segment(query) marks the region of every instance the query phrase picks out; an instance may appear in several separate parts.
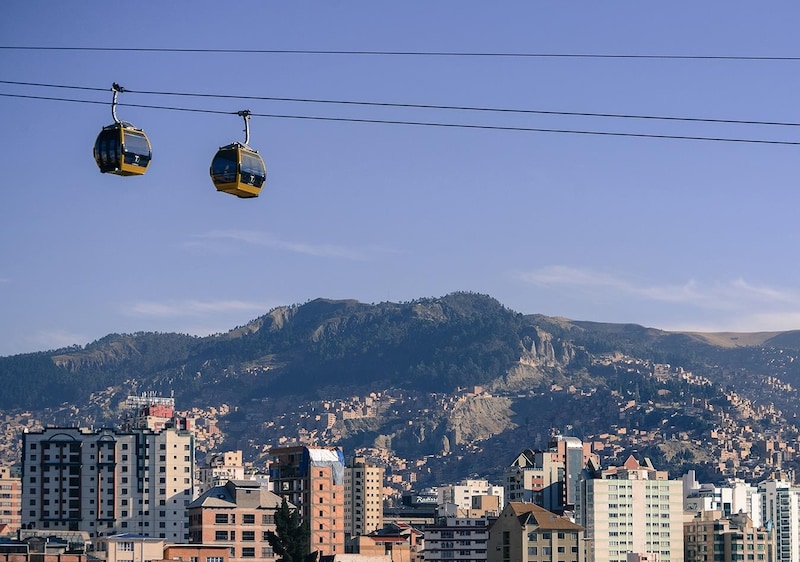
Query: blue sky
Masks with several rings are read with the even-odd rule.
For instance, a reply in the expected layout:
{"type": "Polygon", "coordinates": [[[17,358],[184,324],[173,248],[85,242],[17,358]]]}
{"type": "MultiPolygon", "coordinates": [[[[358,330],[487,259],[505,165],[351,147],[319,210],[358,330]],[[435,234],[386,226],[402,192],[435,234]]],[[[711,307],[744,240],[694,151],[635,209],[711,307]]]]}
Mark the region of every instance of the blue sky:
{"type": "MultiPolygon", "coordinates": [[[[199,334],[222,332],[280,306],[318,298],[354,298],[363,302],[404,301],[464,290],[488,294],[514,310],[605,322],[630,322],[658,328],[712,331],[768,331],[800,328],[800,262],[797,258],[800,146],[793,146],[253,117],[250,144],[264,156],[269,176],[259,199],[243,200],[216,192],[207,173],[217,147],[243,138],[241,117],[128,106],[124,103],[236,112],[511,127],[800,141],[797,127],[481,112],[145,95],[134,91],[150,91],[800,123],[800,61],[522,57],[440,57],[17,50],[1,49],[0,80],[101,88],[116,82],[135,92],[121,94],[118,116],[146,130],[153,145],[153,160],[146,176],[127,178],[100,174],[90,153],[98,131],[111,122],[110,93],[0,84],[0,93],[94,100],[104,104],[58,102],[0,96],[0,161],[5,169],[0,207],[0,356],[90,342],[112,332],[171,331],[199,334]]],[[[321,2],[239,2],[228,6],[206,0],[126,3],[11,0],[3,4],[0,46],[119,48],[587,54],[800,57],[798,3],[702,2],[321,2]]]]}

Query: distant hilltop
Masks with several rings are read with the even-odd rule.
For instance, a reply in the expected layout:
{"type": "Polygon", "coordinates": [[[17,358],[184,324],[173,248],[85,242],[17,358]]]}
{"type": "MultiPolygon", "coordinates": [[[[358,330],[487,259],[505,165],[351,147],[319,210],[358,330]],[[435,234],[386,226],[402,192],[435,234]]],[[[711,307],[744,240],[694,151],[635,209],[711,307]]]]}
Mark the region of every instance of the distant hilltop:
{"type": "MultiPolygon", "coordinates": [[[[173,397],[178,410],[225,406],[225,413],[213,422],[225,444],[258,458],[259,442],[293,439],[384,449],[407,455],[460,455],[452,470],[471,470],[470,462],[503,462],[502,454],[487,461],[481,450],[508,451],[546,439],[552,429],[585,439],[610,434],[638,449],[687,466],[713,463],[702,452],[673,444],[707,439],[732,423],[749,427],[752,434],[737,437],[755,442],[761,427],[791,434],[799,410],[800,332],[716,333],[669,332],[630,324],[601,323],[516,313],[487,295],[463,292],[400,303],[365,304],[352,300],[317,299],[304,304],[280,307],[223,334],[201,337],[167,333],[112,334],[86,346],[0,358],[0,408],[5,414],[25,412],[45,423],[115,424],[127,397],[146,394],[173,397]]],[[[732,465],[752,462],[756,454],[730,453],[732,465]]]]}

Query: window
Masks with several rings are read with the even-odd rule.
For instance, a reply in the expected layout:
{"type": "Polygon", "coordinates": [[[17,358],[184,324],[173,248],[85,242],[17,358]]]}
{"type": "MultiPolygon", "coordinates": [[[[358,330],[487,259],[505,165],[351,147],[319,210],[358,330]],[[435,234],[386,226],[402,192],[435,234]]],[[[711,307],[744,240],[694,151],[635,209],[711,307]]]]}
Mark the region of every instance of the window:
{"type": "Polygon", "coordinates": [[[242,550],[242,557],[245,558],[254,558],[255,556],[255,548],[253,547],[243,547],[242,550]]]}
{"type": "Polygon", "coordinates": [[[255,531],[242,531],[242,541],[255,541],[255,531]]]}
{"type": "Polygon", "coordinates": [[[221,531],[217,530],[216,532],[215,530],[215,540],[218,541],[224,541],[228,540],[228,535],[227,531],[221,531]]]}
{"type": "Polygon", "coordinates": [[[118,550],[128,552],[133,552],[134,548],[134,542],[125,541],[123,542],[119,542],[118,545],[118,550]]]}
{"type": "Polygon", "coordinates": [[[242,523],[244,524],[248,524],[250,525],[255,524],[255,515],[253,514],[243,514],[242,519],[242,523]]]}
{"type": "Polygon", "coordinates": [[[227,524],[228,522],[228,515],[223,513],[219,513],[215,514],[215,523],[218,524],[227,524]]]}

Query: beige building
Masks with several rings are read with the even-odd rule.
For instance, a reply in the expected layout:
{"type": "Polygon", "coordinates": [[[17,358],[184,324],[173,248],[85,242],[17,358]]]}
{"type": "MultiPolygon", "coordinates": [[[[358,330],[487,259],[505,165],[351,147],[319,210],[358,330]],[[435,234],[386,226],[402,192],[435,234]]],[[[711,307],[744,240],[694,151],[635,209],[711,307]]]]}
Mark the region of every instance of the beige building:
{"type": "Polygon", "coordinates": [[[22,481],[20,477],[13,475],[10,467],[0,467],[0,536],[7,535],[13,535],[20,529],[21,523],[22,489],[21,485],[22,481]]]}
{"type": "Polygon", "coordinates": [[[180,542],[188,540],[187,506],[192,499],[194,464],[193,437],[190,431],[172,427],[157,431],[139,428],[122,431],[112,429],[52,428],[23,434],[23,495],[22,524],[32,528],[53,531],[83,531],[94,537],[131,533],[180,542]]]}
{"type": "Polygon", "coordinates": [[[223,545],[201,544],[166,544],[164,548],[163,560],[185,562],[229,562],[229,548],[223,545]]]}
{"type": "Polygon", "coordinates": [[[487,562],[582,562],[586,560],[584,552],[584,530],[581,526],[571,522],[568,518],[560,516],[532,503],[510,502],[489,529],[486,558],[487,562]]]}
{"type": "Polygon", "coordinates": [[[364,457],[354,457],[344,469],[344,533],[350,537],[367,534],[383,528],[384,524],[383,511],[383,498],[384,468],[369,464],[364,457]]]}
{"type": "Polygon", "coordinates": [[[456,484],[437,486],[437,501],[438,505],[453,504],[464,510],[470,510],[473,506],[473,498],[489,496],[493,496],[497,498],[498,511],[502,509],[504,498],[504,487],[490,484],[487,480],[466,479],[456,484]]]}
{"type": "Polygon", "coordinates": [[[657,471],[647,458],[642,464],[631,455],[622,466],[600,470],[590,466],[585,472],[580,484],[575,513],[576,521],[586,529],[586,540],[591,562],[627,562],[629,554],[647,555],[649,559],[661,562],[684,562],[683,518],[683,480],[669,480],[666,471],[657,471]]]}
{"type": "Polygon", "coordinates": [[[229,480],[224,485],[213,487],[188,506],[189,530],[189,539],[192,544],[203,544],[229,547],[229,562],[245,562],[255,559],[273,561],[276,557],[267,539],[267,532],[276,532],[275,513],[282,503],[281,498],[257,482],[229,480]]]}
{"type": "Polygon", "coordinates": [[[764,528],[755,528],[752,519],[744,514],[724,516],[721,511],[705,511],[697,513],[694,518],[684,524],[685,562],[704,562],[710,560],[748,560],[765,562],[776,560],[772,554],[772,545],[771,534],[764,528]]]}
{"type": "Polygon", "coordinates": [[[198,469],[198,480],[197,484],[198,492],[198,496],[215,486],[223,485],[227,480],[245,480],[245,473],[242,450],[235,450],[212,454],[207,457],[205,464],[198,469]]]}
{"type": "Polygon", "coordinates": [[[128,533],[99,538],[94,541],[93,557],[106,562],[151,562],[163,559],[165,541],[143,535],[128,533]]]}
{"type": "Polygon", "coordinates": [[[505,501],[527,502],[536,504],[556,513],[573,510],[578,491],[577,486],[582,470],[589,461],[599,464],[599,457],[591,451],[591,445],[573,437],[553,435],[546,450],[524,449],[504,472],[505,501]]]}
{"type": "Polygon", "coordinates": [[[356,536],[351,540],[352,554],[348,553],[342,556],[359,556],[355,560],[388,558],[391,562],[420,562],[425,559],[422,555],[424,547],[424,534],[411,525],[400,523],[391,523],[381,529],[365,535],[356,536]]]}
{"type": "Polygon", "coordinates": [[[344,506],[345,502],[344,483],[345,462],[342,451],[337,448],[319,448],[304,446],[292,446],[271,449],[270,479],[274,492],[299,508],[304,521],[308,523],[310,530],[310,552],[318,551],[322,555],[333,555],[345,552],[345,519],[344,506]]]}

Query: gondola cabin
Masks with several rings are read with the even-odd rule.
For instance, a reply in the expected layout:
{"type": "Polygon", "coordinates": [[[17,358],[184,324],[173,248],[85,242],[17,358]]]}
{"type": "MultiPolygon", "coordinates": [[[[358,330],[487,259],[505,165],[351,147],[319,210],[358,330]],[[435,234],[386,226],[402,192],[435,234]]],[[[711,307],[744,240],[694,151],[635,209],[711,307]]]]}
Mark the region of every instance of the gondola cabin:
{"type": "Polygon", "coordinates": [[[263,160],[257,152],[245,144],[237,142],[226,146],[221,147],[212,160],[210,171],[211,178],[217,190],[222,192],[231,194],[241,198],[252,198],[258,196],[266,179],[266,168],[263,160]]]}
{"type": "Polygon", "coordinates": [[[141,175],[145,173],[150,163],[152,154],[149,140],[144,132],[128,123],[118,122],[111,125],[104,127],[98,136],[94,148],[94,157],[101,172],[124,176],[141,175]]]}

